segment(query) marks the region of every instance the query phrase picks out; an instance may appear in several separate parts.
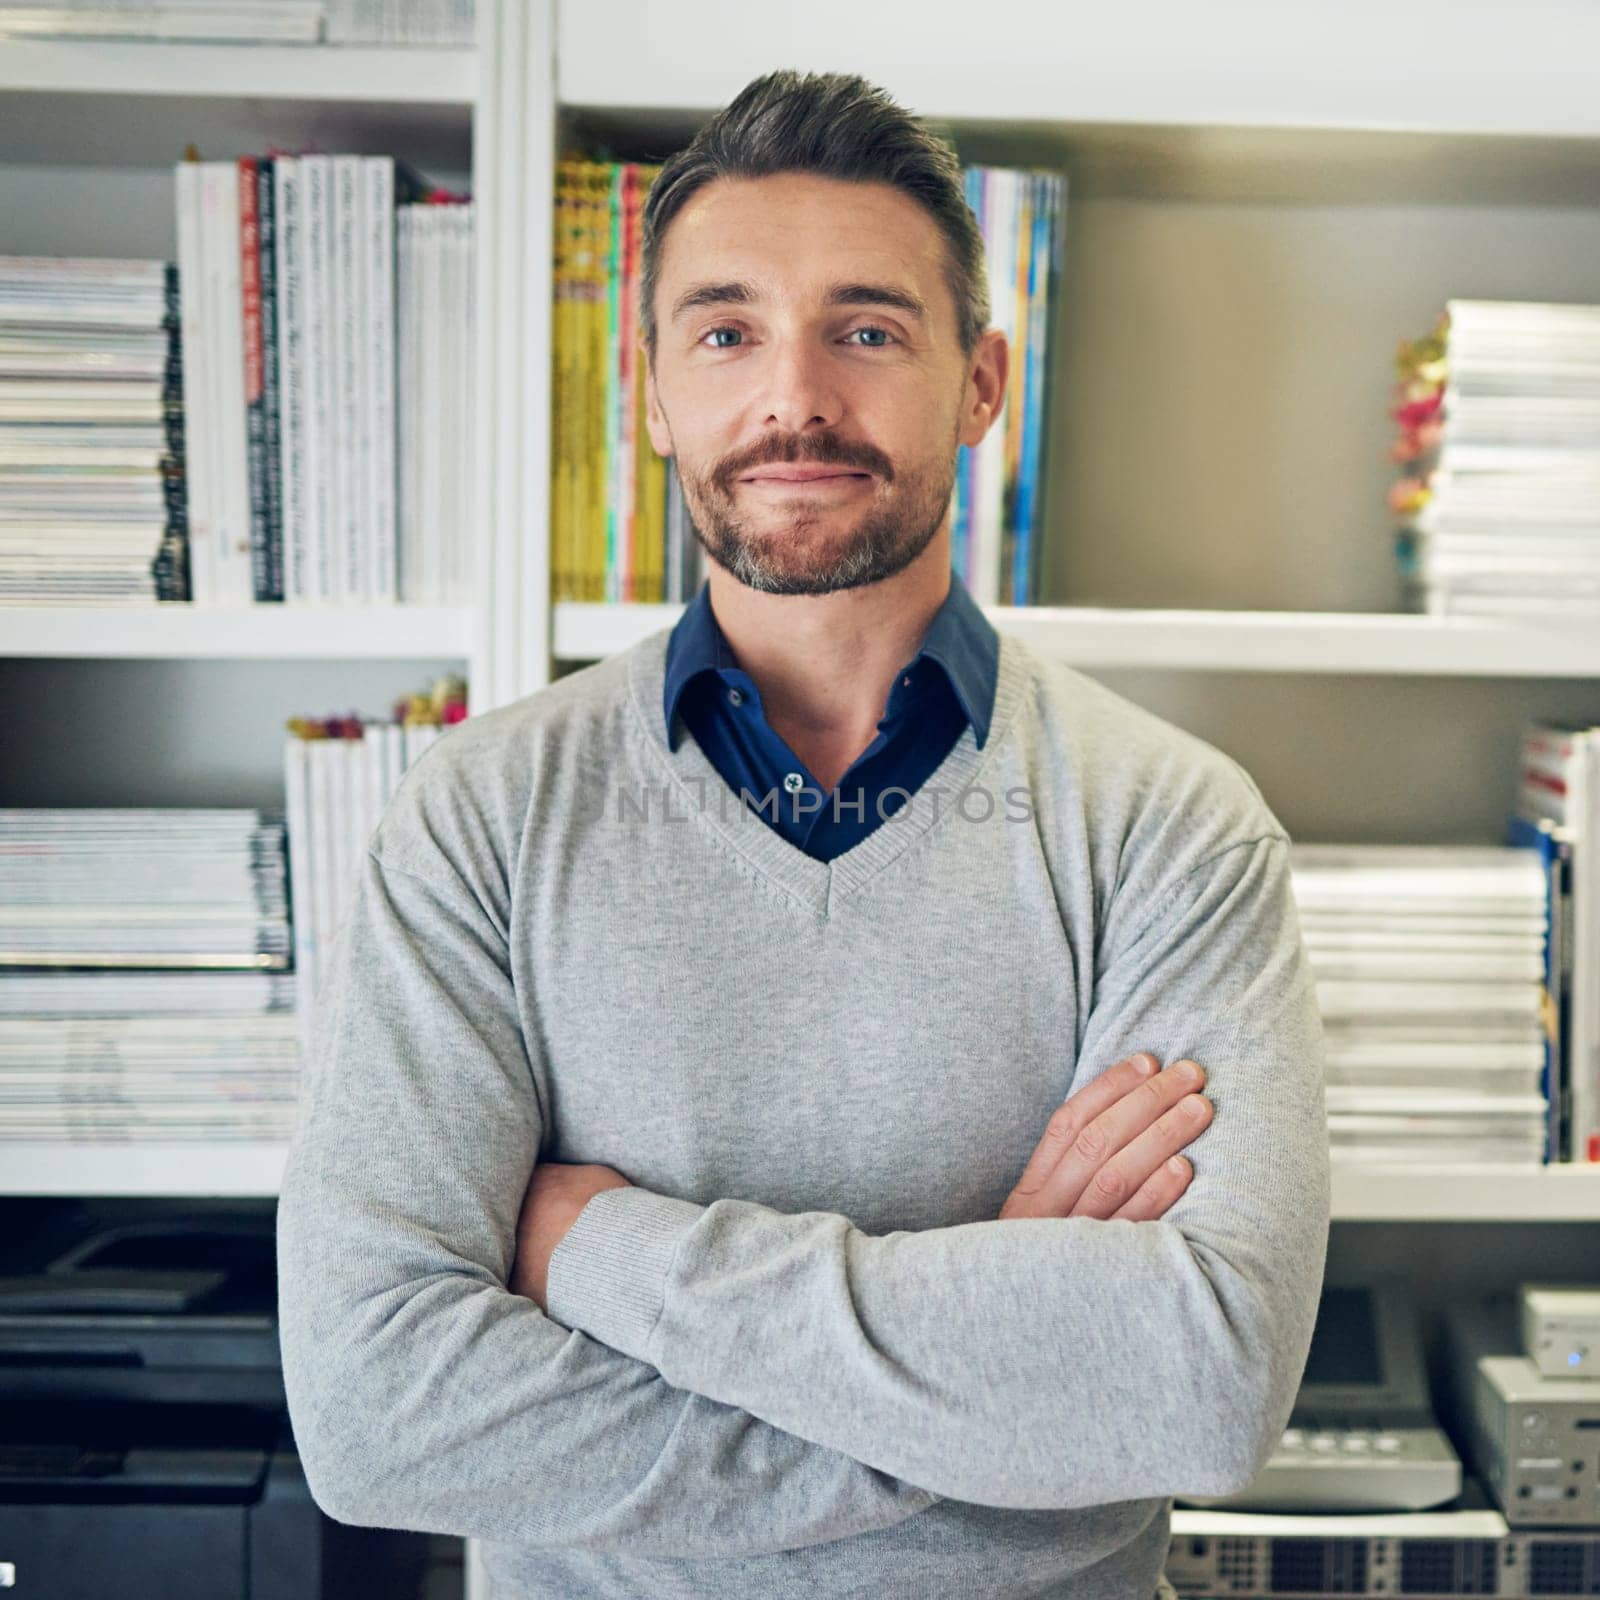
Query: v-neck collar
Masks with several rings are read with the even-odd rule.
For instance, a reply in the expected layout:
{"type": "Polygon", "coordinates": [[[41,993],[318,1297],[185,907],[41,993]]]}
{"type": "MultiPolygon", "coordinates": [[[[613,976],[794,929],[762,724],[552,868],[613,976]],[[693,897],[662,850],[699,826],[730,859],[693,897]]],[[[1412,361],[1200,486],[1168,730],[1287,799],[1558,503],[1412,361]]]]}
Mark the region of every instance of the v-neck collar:
{"type": "Polygon", "coordinates": [[[690,733],[669,749],[661,713],[665,664],[671,629],[663,629],[637,643],[628,658],[629,699],[636,730],[671,785],[673,812],[704,828],[754,872],[823,921],[842,899],[903,855],[934,825],[934,809],[927,792],[934,785],[943,790],[939,821],[945,821],[959,794],[990,761],[1009,728],[1027,673],[1023,645],[1002,633],[989,737],[980,751],[970,723],[910,802],[849,849],[827,861],[820,861],[789,841],[742,803],[690,733]]]}

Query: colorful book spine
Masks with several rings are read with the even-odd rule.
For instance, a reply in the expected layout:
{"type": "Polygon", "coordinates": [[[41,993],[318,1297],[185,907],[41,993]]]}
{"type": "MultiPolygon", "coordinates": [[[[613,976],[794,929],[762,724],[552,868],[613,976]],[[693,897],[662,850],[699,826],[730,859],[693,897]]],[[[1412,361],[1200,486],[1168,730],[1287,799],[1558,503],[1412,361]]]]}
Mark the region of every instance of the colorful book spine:
{"type": "Polygon", "coordinates": [[[1542,1016],[1545,1058],[1540,1084],[1547,1104],[1545,1163],[1571,1161],[1571,1092],[1568,1057],[1571,1011],[1571,946],[1570,939],[1572,840],[1547,818],[1535,819],[1518,815],[1509,818],[1506,844],[1536,851],[1546,876],[1546,932],[1542,1016]]]}
{"type": "Polygon", "coordinates": [[[246,456],[248,487],[250,564],[252,598],[257,601],[271,599],[269,508],[268,503],[260,253],[258,167],[255,158],[243,157],[238,159],[238,248],[240,261],[246,456]]]}
{"type": "Polygon", "coordinates": [[[266,539],[266,571],[264,588],[258,592],[257,599],[281,602],[284,598],[281,403],[279,384],[280,362],[278,323],[275,157],[267,156],[256,161],[256,187],[262,428],[265,460],[262,490],[264,496],[266,539]]]}

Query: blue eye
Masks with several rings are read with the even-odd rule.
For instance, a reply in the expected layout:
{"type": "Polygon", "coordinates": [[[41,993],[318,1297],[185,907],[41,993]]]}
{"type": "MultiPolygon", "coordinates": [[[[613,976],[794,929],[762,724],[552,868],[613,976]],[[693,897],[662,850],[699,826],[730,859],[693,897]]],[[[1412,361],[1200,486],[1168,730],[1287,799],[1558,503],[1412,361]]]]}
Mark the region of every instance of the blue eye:
{"type": "MultiPolygon", "coordinates": [[[[885,344],[889,341],[890,337],[884,329],[872,326],[868,326],[852,330],[851,336],[858,333],[879,336],[885,344]]],[[[863,347],[878,348],[884,347],[875,339],[863,347]]]]}
{"type": "MultiPolygon", "coordinates": [[[[736,338],[741,337],[740,330],[730,327],[720,327],[708,331],[708,336],[714,339],[719,335],[728,334],[736,338]]],[[[714,343],[712,348],[731,348],[731,344],[714,343]]]]}

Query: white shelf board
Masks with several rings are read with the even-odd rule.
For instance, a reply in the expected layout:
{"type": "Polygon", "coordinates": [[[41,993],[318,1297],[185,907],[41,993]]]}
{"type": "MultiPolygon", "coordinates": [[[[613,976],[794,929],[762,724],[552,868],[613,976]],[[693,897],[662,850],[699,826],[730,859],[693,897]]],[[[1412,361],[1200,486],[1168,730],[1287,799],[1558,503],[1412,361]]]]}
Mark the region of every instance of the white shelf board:
{"type": "Polygon", "coordinates": [[[774,67],[859,72],[922,117],[953,120],[1344,129],[1595,137],[1600,127],[1593,63],[1600,58],[1600,8],[1567,0],[1522,0],[1512,17],[1502,6],[1465,7],[1456,0],[1410,0],[1403,6],[1352,0],[1336,6],[1275,5],[1258,0],[1129,0],[1114,8],[1088,0],[987,0],[983,39],[1014,44],[986,65],[976,61],[970,8],[957,0],[863,6],[856,0],[815,0],[807,7],[727,6],[720,0],[679,0],[674,6],[639,7],[634,0],[589,0],[558,9],[558,98],[567,105],[643,111],[720,108],[751,79],[774,67]]]}
{"type": "MultiPolygon", "coordinates": [[[[1020,637],[1044,655],[1082,667],[1517,678],[1600,678],[1600,623],[1533,622],[1483,617],[1440,618],[1402,614],[1191,611],[1039,606],[986,608],[997,629],[1020,637]]],[[[554,652],[561,659],[597,659],[623,649],[678,619],[681,606],[562,602],[555,605],[554,652]]]]}
{"type": "Polygon", "coordinates": [[[472,615],[471,608],[399,605],[352,608],[268,604],[228,608],[172,603],[137,607],[50,606],[0,607],[0,657],[191,659],[466,659],[471,649],[472,615]]]}
{"type": "Polygon", "coordinates": [[[274,1196],[278,1193],[288,1148],[285,1143],[218,1142],[214,1143],[62,1143],[0,1140],[0,1195],[159,1196],[274,1196]]]}
{"type": "Polygon", "coordinates": [[[1333,1169],[1332,1212],[1335,1221],[1600,1221],[1600,1164],[1549,1167],[1455,1166],[1397,1168],[1336,1163],[1333,1169]]]}
{"type": "MultiPolygon", "coordinates": [[[[0,1195],[277,1195],[288,1146],[256,1143],[63,1144],[0,1141],[0,1195]]],[[[1334,1166],[1332,1216],[1339,1221],[1600,1221],[1600,1168],[1513,1168],[1443,1167],[1435,1169],[1334,1166]]]]}
{"type": "Polygon", "coordinates": [[[477,93],[477,52],[469,47],[397,47],[191,44],[160,41],[0,39],[0,92],[345,102],[354,101],[469,106],[477,93]]]}

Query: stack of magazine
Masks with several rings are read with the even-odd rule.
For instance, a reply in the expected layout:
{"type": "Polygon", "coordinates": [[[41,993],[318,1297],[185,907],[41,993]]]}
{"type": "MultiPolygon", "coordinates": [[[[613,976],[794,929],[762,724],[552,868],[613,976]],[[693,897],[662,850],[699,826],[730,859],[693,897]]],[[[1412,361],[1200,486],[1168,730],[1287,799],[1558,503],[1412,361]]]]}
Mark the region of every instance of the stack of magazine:
{"type": "Polygon", "coordinates": [[[129,38],[258,44],[472,44],[474,37],[474,0],[270,0],[160,0],[29,0],[25,3],[0,3],[0,36],[129,38]]]}
{"type": "Polygon", "coordinates": [[[1547,1159],[1550,1108],[1544,1091],[1548,1014],[1544,984],[1547,932],[1545,875],[1532,851],[1484,845],[1446,847],[1293,845],[1291,875],[1325,1026],[1331,1157],[1342,1163],[1532,1165],[1547,1159]]]}
{"type": "Polygon", "coordinates": [[[449,728],[466,717],[465,683],[450,675],[437,681],[430,692],[398,702],[391,720],[350,716],[291,719],[285,751],[285,778],[297,988],[303,1044],[310,1059],[315,997],[330,968],[335,938],[350,905],[368,840],[408,768],[449,728]]]}
{"type": "Polygon", "coordinates": [[[450,603],[465,596],[470,570],[473,363],[472,218],[464,197],[433,188],[393,157],[279,153],[230,160],[178,162],[176,176],[192,598],[203,605],[272,602],[354,605],[389,602],[450,603]]]}
{"type": "Polygon", "coordinates": [[[1391,491],[1391,507],[1403,521],[1395,546],[1408,604],[1426,613],[1571,617],[1600,622],[1600,305],[1451,300],[1431,336],[1400,345],[1397,404],[1391,413],[1401,432],[1392,452],[1403,474],[1391,491]]]}
{"type": "Polygon", "coordinates": [[[283,822],[276,814],[237,809],[0,809],[0,1139],[76,1141],[282,1140],[291,1130],[298,1078],[283,822]]]}
{"type": "Polygon", "coordinates": [[[177,278],[173,265],[153,260],[0,257],[0,603],[147,603],[188,595],[177,278]]]}

